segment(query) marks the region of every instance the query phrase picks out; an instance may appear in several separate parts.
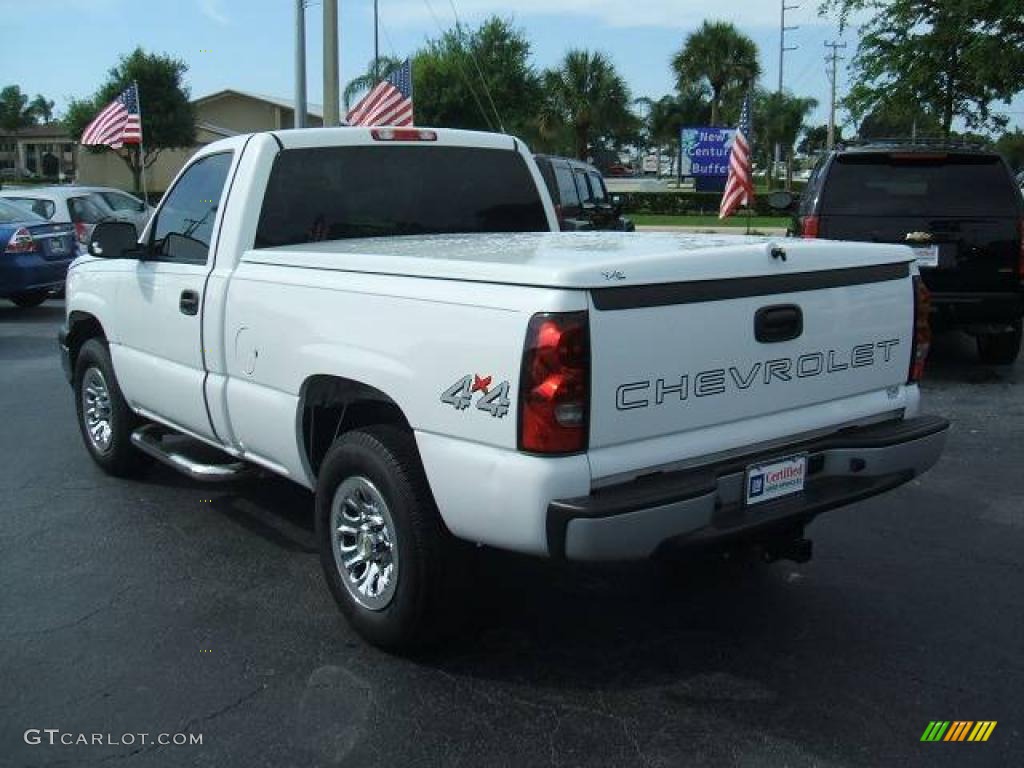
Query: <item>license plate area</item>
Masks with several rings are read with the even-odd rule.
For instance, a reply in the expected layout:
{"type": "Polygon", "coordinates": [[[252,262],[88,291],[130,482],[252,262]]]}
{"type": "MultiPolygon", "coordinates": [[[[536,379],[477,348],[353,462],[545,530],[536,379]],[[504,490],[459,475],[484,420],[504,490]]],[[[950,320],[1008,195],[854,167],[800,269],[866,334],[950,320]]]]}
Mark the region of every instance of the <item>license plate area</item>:
{"type": "Polygon", "coordinates": [[[804,453],[748,466],[745,475],[745,505],[752,506],[798,493],[804,490],[807,475],[808,457],[807,453],[804,453]]]}

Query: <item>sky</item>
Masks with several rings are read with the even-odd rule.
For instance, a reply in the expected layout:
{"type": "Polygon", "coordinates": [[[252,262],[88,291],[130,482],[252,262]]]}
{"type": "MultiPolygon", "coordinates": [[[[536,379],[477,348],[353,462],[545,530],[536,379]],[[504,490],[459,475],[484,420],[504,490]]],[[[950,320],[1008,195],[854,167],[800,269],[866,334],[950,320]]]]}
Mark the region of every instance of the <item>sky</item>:
{"type": "MultiPolygon", "coordinates": [[[[58,115],[69,99],[91,96],[120,55],[138,46],[181,58],[190,66],[185,78],[194,99],[229,87],[285,98],[294,98],[294,23],[296,0],[0,0],[4,44],[0,46],[0,86],[15,83],[32,96],[39,92],[57,102],[58,115]]],[[[729,20],[759,45],[764,84],[771,89],[777,86],[780,0],[531,0],[380,0],[381,52],[403,58],[453,24],[456,12],[463,23],[476,23],[492,13],[514,19],[532,42],[534,63],[540,68],[555,65],[570,47],[584,47],[609,53],[636,96],[660,97],[675,88],[669,62],[686,38],[704,19],[729,20]]],[[[817,15],[818,0],[786,0],[798,8],[787,13],[787,25],[799,27],[787,34],[787,44],[798,48],[785,54],[784,85],[798,95],[815,97],[820,103],[809,123],[826,122],[830,91],[825,60],[827,41],[847,42],[846,62],[841,63],[838,84],[840,97],[847,86],[846,64],[856,49],[856,29],[840,34],[835,22],[817,15]]],[[[340,0],[341,83],[364,71],[373,55],[373,0],[340,0]]],[[[306,0],[308,101],[322,103],[322,6],[320,0],[306,0]]],[[[1015,125],[1024,125],[1024,96],[1003,110],[1015,125]]]]}

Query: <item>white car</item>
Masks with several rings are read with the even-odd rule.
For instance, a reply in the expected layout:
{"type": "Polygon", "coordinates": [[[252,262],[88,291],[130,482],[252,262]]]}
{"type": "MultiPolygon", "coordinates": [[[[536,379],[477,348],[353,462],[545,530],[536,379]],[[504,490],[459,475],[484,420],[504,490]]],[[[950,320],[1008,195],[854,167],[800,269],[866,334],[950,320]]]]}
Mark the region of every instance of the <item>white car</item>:
{"type": "Polygon", "coordinates": [[[809,558],[804,528],[818,513],[894,489],[931,467],[942,452],[949,423],[921,413],[919,381],[929,344],[927,308],[911,249],[901,245],[611,232],[563,233],[530,150],[511,136],[450,130],[352,127],[271,132],[233,137],[205,146],[189,161],[163,198],[141,243],[126,223],[103,223],[67,277],[67,319],[59,338],[85,448],[104,471],[125,476],[150,457],[200,480],[234,479],[255,466],[315,490],[316,533],[328,587],[357,632],[380,646],[399,649],[431,637],[449,614],[449,587],[459,582],[457,540],[573,562],[646,558],[677,544],[757,543],[774,557],[809,558]],[[204,457],[188,444],[217,448],[221,461],[204,457]]]}
{"type": "Polygon", "coordinates": [[[106,187],[86,186],[75,186],[73,189],[96,194],[100,197],[119,219],[130,221],[134,224],[139,233],[143,231],[155,208],[134,195],[118,189],[106,187]]]}
{"type": "Polygon", "coordinates": [[[95,225],[102,221],[124,221],[127,217],[120,216],[108,206],[101,197],[79,187],[63,186],[51,186],[49,187],[19,187],[0,190],[0,197],[28,209],[52,223],[69,223],[74,224],[78,241],[84,248],[95,225]]]}

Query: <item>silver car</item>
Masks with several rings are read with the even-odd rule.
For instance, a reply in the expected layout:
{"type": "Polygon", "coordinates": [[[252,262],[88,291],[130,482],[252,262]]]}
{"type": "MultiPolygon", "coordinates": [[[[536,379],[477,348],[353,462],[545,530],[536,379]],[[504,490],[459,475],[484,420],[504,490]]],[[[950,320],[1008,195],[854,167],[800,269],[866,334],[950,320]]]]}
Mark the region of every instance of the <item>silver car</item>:
{"type": "Polygon", "coordinates": [[[99,196],[115,214],[118,218],[135,224],[137,230],[141,235],[155,208],[149,205],[141,199],[131,194],[118,189],[105,187],[85,186],[76,186],[72,189],[91,192],[99,196]]]}
{"type": "Polygon", "coordinates": [[[107,205],[101,197],[80,187],[54,186],[50,187],[26,187],[10,188],[0,191],[0,197],[30,210],[52,223],[70,223],[74,224],[78,241],[84,247],[89,241],[93,229],[98,222],[111,220],[130,221],[127,217],[119,215],[107,205]]]}

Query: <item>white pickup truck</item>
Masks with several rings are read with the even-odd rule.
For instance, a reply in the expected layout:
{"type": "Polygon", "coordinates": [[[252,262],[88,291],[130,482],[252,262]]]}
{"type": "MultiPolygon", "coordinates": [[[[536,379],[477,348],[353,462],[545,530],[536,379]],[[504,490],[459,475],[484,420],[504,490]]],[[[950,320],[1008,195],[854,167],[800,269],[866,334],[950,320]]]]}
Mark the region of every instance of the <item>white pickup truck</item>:
{"type": "Polygon", "coordinates": [[[264,133],[230,138],[202,149],[179,174],[141,237],[126,223],[102,223],[67,278],[67,318],[60,342],[85,445],[97,464],[115,475],[133,472],[145,458],[156,458],[200,480],[230,480],[258,467],[315,490],[317,535],[328,586],[353,625],[368,640],[391,649],[418,642],[437,629],[456,540],[542,556],[590,561],[645,558],[680,545],[759,541],[780,557],[807,558],[804,525],[823,511],[893,489],[935,464],[943,448],[949,423],[920,413],[918,385],[929,341],[926,303],[910,250],[904,246],[662,234],[558,233],[556,215],[528,149],[512,137],[445,130],[342,128],[264,133]]]}

